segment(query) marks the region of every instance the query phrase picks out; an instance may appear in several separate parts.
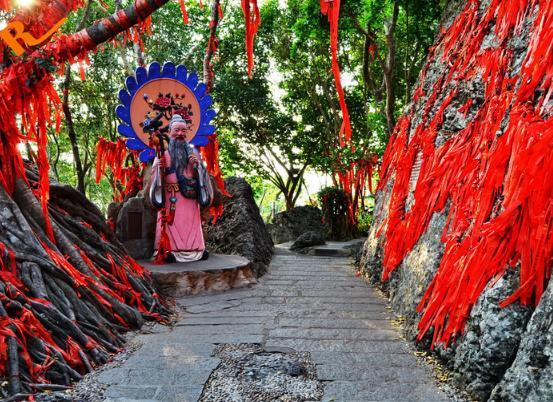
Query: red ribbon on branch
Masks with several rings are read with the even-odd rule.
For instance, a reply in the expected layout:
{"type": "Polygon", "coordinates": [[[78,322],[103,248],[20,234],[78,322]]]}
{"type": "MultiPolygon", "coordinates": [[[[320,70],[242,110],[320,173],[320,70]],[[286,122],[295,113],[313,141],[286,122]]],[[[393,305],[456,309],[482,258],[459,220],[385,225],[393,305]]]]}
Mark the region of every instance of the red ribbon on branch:
{"type": "Polygon", "coordinates": [[[343,119],[339,135],[340,146],[344,148],[351,139],[351,126],[349,114],[340,77],[340,68],[338,60],[338,30],[340,11],[340,0],[333,0],[329,1],[325,0],[320,0],[320,6],[322,14],[327,16],[330,27],[330,43],[332,62],[332,70],[334,77],[343,119]]]}
{"type": "Polygon", "coordinates": [[[247,57],[247,67],[248,75],[251,79],[254,65],[254,57],[253,53],[254,49],[254,39],[256,34],[257,34],[260,23],[260,14],[257,2],[257,0],[241,0],[241,4],[245,20],[245,26],[246,34],[245,38],[247,57]]]}
{"type": "MultiPolygon", "coordinates": [[[[320,7],[322,14],[327,16],[330,27],[330,45],[332,66],[332,70],[342,115],[342,122],[338,136],[339,145],[342,150],[350,147],[352,151],[356,151],[351,141],[352,134],[350,117],[341,80],[341,74],[338,59],[338,31],[340,12],[340,0],[320,0],[320,7]]],[[[357,221],[357,214],[359,199],[363,203],[366,184],[372,189],[372,176],[374,157],[368,155],[365,157],[346,166],[341,161],[342,156],[340,154],[336,163],[336,173],[338,177],[340,186],[344,191],[349,201],[348,214],[351,224],[354,225],[357,221]]]]}

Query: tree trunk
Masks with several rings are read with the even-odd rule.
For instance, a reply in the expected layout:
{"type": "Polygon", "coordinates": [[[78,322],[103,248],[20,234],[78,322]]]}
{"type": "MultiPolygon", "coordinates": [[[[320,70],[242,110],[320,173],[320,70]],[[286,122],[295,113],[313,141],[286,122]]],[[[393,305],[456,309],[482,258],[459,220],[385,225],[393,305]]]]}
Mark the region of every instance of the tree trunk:
{"type": "Polygon", "coordinates": [[[203,70],[204,82],[206,85],[208,92],[211,92],[213,85],[213,79],[214,77],[212,60],[218,46],[218,41],[216,36],[219,20],[219,16],[220,0],[212,0],[211,5],[210,28],[210,34],[207,46],[203,64],[203,70]]]}
{"type": "Polygon", "coordinates": [[[138,66],[144,67],[145,65],[144,52],[143,54],[142,49],[139,43],[134,43],[133,46],[135,53],[135,54],[137,58],[137,62],[138,66]]]}
{"type": "Polygon", "coordinates": [[[285,205],[287,210],[294,208],[301,192],[303,180],[303,176],[307,165],[304,165],[302,169],[297,173],[295,173],[291,170],[288,171],[288,178],[287,185],[282,188],[279,188],[282,192],[285,198],[285,205]]]}
{"type": "MultiPolygon", "coordinates": [[[[0,313],[2,324],[0,336],[8,345],[7,352],[0,355],[0,371],[9,385],[10,392],[16,401],[24,393],[31,393],[43,388],[42,384],[51,383],[65,386],[80,378],[94,366],[105,363],[110,354],[120,350],[124,342],[122,332],[140,327],[145,320],[163,320],[170,314],[154,290],[149,274],[132,260],[106,224],[100,212],[80,191],[51,182],[47,207],[51,221],[53,237],[47,236],[44,212],[40,203],[32,189],[38,188],[38,172],[26,165],[26,181],[8,163],[2,174],[11,178],[10,193],[0,184],[0,313]]],[[[41,58],[52,57],[60,65],[94,48],[147,17],[169,0],[136,0],[134,5],[120,12],[68,37],[61,48],[57,42],[52,42],[43,47],[41,58]]],[[[0,133],[0,140],[7,141],[9,133],[0,133]]],[[[36,63],[31,59],[22,63],[36,63]]],[[[15,152],[12,146],[4,148],[15,152]]],[[[0,398],[6,397],[0,389],[0,398]]]]}
{"type": "MultiPolygon", "coordinates": [[[[170,0],[136,0],[133,5],[122,10],[123,17],[114,14],[106,18],[97,21],[89,27],[78,32],[66,38],[65,43],[71,43],[72,45],[59,52],[61,56],[65,56],[65,60],[59,61],[67,61],[81,54],[84,50],[88,51],[94,49],[99,45],[111,39],[120,33],[141,22],[148,18],[152,13],[167,3],[170,0]]],[[[45,52],[54,52],[59,44],[55,41],[44,46],[45,52]]]]}
{"type": "MultiPolygon", "coordinates": [[[[63,94],[62,107],[64,112],[68,135],[71,144],[77,178],[77,189],[83,194],[85,194],[86,188],[85,181],[86,171],[83,167],[79,150],[76,133],[73,122],[71,110],[69,102],[69,89],[71,84],[72,72],[69,63],[66,63],[65,68],[65,79],[63,87],[63,94]]],[[[77,31],[82,30],[89,18],[92,2],[93,1],[89,0],[82,18],[77,28],[77,31]]]]}
{"type": "Polygon", "coordinates": [[[394,114],[395,110],[395,98],[394,79],[396,52],[396,45],[394,36],[399,12],[399,4],[395,0],[392,18],[387,27],[386,28],[386,39],[388,50],[387,56],[385,61],[384,76],[384,81],[386,89],[386,117],[387,121],[388,135],[392,135],[391,134],[395,125],[395,118],[394,114]]]}
{"type": "MultiPolygon", "coordinates": [[[[118,241],[109,242],[116,237],[105,224],[99,210],[79,192],[71,187],[52,183],[49,208],[56,244],[50,241],[44,230],[44,218],[40,204],[28,185],[18,178],[12,199],[0,185],[0,258],[4,274],[0,283],[0,316],[4,317],[4,327],[10,329],[7,356],[0,356],[0,367],[8,367],[11,394],[22,392],[34,392],[36,385],[51,382],[68,386],[72,380],[78,379],[95,365],[104,363],[110,354],[115,352],[124,344],[120,332],[140,327],[145,320],[153,320],[169,314],[158,299],[148,275],[130,259],[118,241]],[[32,372],[26,361],[41,365],[54,355],[57,363],[47,366],[44,373],[32,372]],[[30,333],[23,333],[18,329],[31,325],[35,329],[30,333]]],[[[36,185],[38,173],[28,168],[27,172],[30,186],[36,185]]]]}
{"type": "Polygon", "coordinates": [[[86,190],[85,181],[85,175],[82,163],[76,134],[73,122],[71,110],[69,103],[69,89],[71,82],[71,69],[69,63],[66,63],[66,72],[63,92],[62,107],[64,112],[67,132],[71,145],[77,179],[77,189],[84,195],[86,190]]]}

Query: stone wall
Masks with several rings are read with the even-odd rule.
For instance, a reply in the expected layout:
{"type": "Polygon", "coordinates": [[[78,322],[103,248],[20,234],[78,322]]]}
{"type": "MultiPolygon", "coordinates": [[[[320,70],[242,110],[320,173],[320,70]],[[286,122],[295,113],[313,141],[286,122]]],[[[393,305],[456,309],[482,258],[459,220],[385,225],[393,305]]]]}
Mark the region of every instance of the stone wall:
{"type": "MultiPolygon", "coordinates": [[[[511,401],[529,400],[534,401],[553,400],[553,286],[548,287],[535,310],[517,302],[501,308],[501,303],[519,287],[519,266],[508,267],[504,276],[491,280],[472,308],[462,334],[449,345],[438,345],[434,352],[453,370],[456,382],[476,400],[511,401]]],[[[449,202],[442,211],[434,212],[424,232],[415,245],[391,274],[388,281],[382,282],[384,244],[386,240],[385,230],[380,230],[389,213],[390,201],[395,176],[392,172],[387,182],[382,184],[376,198],[374,222],[364,247],[360,265],[368,281],[384,290],[389,296],[394,310],[406,319],[404,328],[407,338],[415,342],[419,333],[418,325],[421,316],[417,307],[442,262],[444,248],[441,238],[448,225],[449,202]]],[[[439,147],[470,124],[480,106],[485,102],[486,89],[479,74],[470,78],[452,82],[458,93],[443,111],[443,123],[436,138],[435,147],[439,147]],[[457,111],[471,98],[472,105],[464,114],[457,111]]],[[[407,108],[414,108],[410,135],[414,135],[414,127],[431,120],[439,108],[429,110],[424,107],[436,84],[450,69],[440,56],[439,36],[436,56],[430,60],[424,81],[422,95],[407,108]]],[[[506,46],[514,56],[509,75],[518,74],[529,46],[530,33],[536,13],[536,7],[527,13],[519,31],[513,33],[506,46]]],[[[451,1],[445,14],[443,25],[447,29],[467,3],[463,1],[451,1]]],[[[494,36],[492,26],[488,35],[483,39],[482,48],[499,46],[494,36]]],[[[419,347],[429,349],[433,332],[429,331],[418,343],[419,347]]],[[[413,207],[415,201],[412,190],[405,202],[406,213],[413,207]]],[[[490,1],[480,1],[479,6],[482,13],[490,5],[490,1]]],[[[438,97],[436,105],[444,101],[438,97]]],[[[502,120],[508,121],[508,113],[502,120]]]]}
{"type": "Polygon", "coordinates": [[[108,216],[116,221],[116,235],[123,244],[130,255],[135,259],[139,260],[148,259],[152,256],[155,237],[157,215],[157,211],[151,208],[143,197],[131,197],[123,203],[112,203],[108,211],[108,216]]]}

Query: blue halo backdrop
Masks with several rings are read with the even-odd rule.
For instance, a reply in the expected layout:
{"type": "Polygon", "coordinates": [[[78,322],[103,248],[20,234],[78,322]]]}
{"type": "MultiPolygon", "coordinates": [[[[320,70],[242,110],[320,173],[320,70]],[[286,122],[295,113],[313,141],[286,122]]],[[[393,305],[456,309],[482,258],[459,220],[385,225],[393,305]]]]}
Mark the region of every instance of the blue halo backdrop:
{"type": "Polygon", "coordinates": [[[125,84],[126,88],[119,91],[119,98],[122,104],[116,107],[116,114],[122,121],[118,126],[118,132],[126,138],[127,147],[131,150],[140,151],[140,160],[145,163],[155,158],[155,150],[149,146],[149,134],[142,131],[143,122],[161,113],[163,123],[167,125],[173,114],[179,114],[189,123],[190,133],[187,137],[190,143],[197,147],[201,147],[209,144],[209,136],[215,133],[216,127],[210,123],[216,115],[216,111],[210,108],[213,102],[212,97],[206,93],[206,85],[200,82],[195,72],[189,73],[184,65],[175,66],[173,62],[166,62],[162,68],[158,62],[153,62],[147,67],[138,67],[134,75],[126,78],[125,84]]]}

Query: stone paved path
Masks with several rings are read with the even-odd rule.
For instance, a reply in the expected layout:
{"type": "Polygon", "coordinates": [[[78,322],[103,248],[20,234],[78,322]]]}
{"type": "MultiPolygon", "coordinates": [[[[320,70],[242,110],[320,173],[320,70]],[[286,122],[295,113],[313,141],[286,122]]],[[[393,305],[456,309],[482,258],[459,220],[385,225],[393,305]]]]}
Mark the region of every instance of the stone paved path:
{"type": "Polygon", "coordinates": [[[237,290],[226,293],[191,297],[177,300],[183,314],[174,328],[155,326],[151,333],[138,335],[132,342],[143,344],[122,366],[103,371],[98,379],[108,386],[105,395],[108,401],[196,401],[202,393],[203,385],[219,361],[210,355],[217,343],[260,343],[264,346],[290,347],[298,351],[308,351],[317,365],[318,378],[326,383],[324,401],[348,402],[363,401],[444,401],[449,399],[435,385],[429,368],[421,364],[390,323],[386,302],[354,275],[348,259],[277,254],[273,260],[269,273],[254,288],[237,290]]]}

